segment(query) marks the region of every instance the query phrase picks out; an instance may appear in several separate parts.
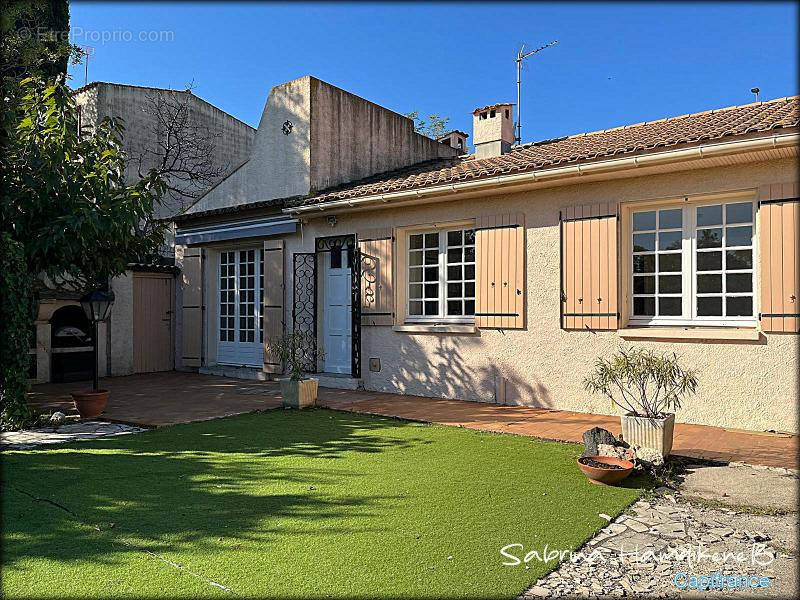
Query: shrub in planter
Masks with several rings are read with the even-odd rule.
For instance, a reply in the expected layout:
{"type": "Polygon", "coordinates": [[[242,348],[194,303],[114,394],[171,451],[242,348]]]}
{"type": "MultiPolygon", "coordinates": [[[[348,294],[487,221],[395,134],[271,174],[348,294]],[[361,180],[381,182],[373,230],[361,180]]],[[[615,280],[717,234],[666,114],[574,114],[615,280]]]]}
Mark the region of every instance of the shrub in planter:
{"type": "Polygon", "coordinates": [[[594,372],[584,379],[584,386],[588,391],[601,394],[625,412],[621,417],[623,439],[632,446],[650,448],[656,450],[666,457],[672,449],[675,411],[679,409],[683,398],[696,393],[698,383],[696,373],[681,366],[675,354],[657,354],[651,350],[622,348],[609,359],[597,358],[594,372]]]}
{"type": "Polygon", "coordinates": [[[293,331],[282,336],[270,339],[266,344],[268,349],[284,363],[287,367],[289,377],[280,380],[282,398],[284,406],[296,408],[303,408],[316,405],[318,390],[318,380],[306,376],[304,365],[310,362],[315,364],[321,355],[316,346],[316,340],[314,336],[306,332],[293,331]]]}

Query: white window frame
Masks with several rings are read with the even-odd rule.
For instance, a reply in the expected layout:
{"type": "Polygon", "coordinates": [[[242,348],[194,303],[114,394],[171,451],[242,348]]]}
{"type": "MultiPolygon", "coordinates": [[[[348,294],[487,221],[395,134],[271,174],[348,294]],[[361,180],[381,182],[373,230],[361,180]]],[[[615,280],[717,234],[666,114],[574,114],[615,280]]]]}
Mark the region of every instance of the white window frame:
{"type": "MultiPolygon", "coordinates": [[[[427,324],[440,323],[474,324],[475,320],[474,315],[446,315],[447,289],[447,233],[453,231],[463,231],[476,229],[474,223],[454,226],[414,229],[406,232],[404,265],[405,275],[405,323],[423,323],[427,324]],[[410,240],[413,235],[426,235],[424,234],[437,233],[439,237],[438,254],[438,261],[439,277],[438,282],[439,290],[438,299],[439,315],[412,315],[410,308],[411,299],[410,288],[411,284],[410,277],[411,266],[410,262],[411,248],[410,240]]],[[[475,249],[475,269],[477,269],[477,238],[474,247],[475,249]]]]}
{"type": "Polygon", "coordinates": [[[217,291],[216,340],[217,345],[222,344],[254,344],[262,343],[261,305],[263,301],[263,288],[259,289],[263,267],[263,247],[236,247],[221,249],[218,256],[217,265],[216,281],[217,291]],[[255,271],[254,276],[255,280],[254,301],[254,342],[241,342],[240,337],[240,309],[240,265],[241,261],[239,251],[255,251],[254,263],[255,271]],[[233,305],[234,313],[225,316],[234,318],[234,330],[226,329],[234,332],[234,340],[230,341],[220,339],[222,327],[221,322],[221,282],[222,255],[228,252],[234,253],[233,274],[228,274],[233,280],[234,286],[233,305]]]}
{"type": "MultiPolygon", "coordinates": [[[[654,204],[643,206],[630,206],[630,216],[626,234],[628,236],[626,261],[628,281],[628,322],[635,326],[702,326],[725,327],[755,327],[757,323],[758,308],[757,279],[758,258],[756,221],[757,209],[754,194],[741,195],[696,199],[688,199],[680,204],[672,203],[654,204]],[[748,248],[752,250],[752,291],[739,293],[712,293],[703,295],[721,297],[724,305],[726,297],[743,296],[753,296],[753,314],[749,316],[697,316],[697,239],[696,208],[721,204],[723,208],[723,224],[719,226],[725,231],[726,213],[725,204],[747,202],[752,203],[752,221],[740,226],[752,226],[752,245],[747,247],[734,247],[728,248],[723,245],[720,249],[723,255],[723,268],[719,271],[712,271],[708,274],[721,274],[725,288],[725,252],[729,249],[741,249],[748,248]],[[682,300],[682,317],[660,317],[634,316],[633,228],[633,213],[674,209],[681,208],[683,231],[681,252],[682,300]]],[[[748,272],[744,270],[732,273],[748,272]]],[[[653,273],[657,279],[659,273],[653,273]]],[[[654,254],[658,254],[657,247],[654,254]]]]}

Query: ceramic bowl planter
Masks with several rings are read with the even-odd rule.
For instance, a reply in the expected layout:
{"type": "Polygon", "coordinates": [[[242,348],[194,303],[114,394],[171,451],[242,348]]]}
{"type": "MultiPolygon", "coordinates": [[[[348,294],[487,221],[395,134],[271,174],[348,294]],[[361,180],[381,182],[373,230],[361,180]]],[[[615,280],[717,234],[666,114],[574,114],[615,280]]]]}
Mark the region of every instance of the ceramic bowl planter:
{"type": "Polygon", "coordinates": [[[280,379],[281,392],[284,406],[294,408],[304,408],[316,406],[319,380],[313,378],[302,379],[302,380],[280,379]]]}
{"type": "Polygon", "coordinates": [[[100,415],[105,409],[107,405],[109,394],[108,390],[87,390],[85,391],[73,392],[72,395],[75,406],[81,418],[91,418],[100,415]]]}
{"type": "Polygon", "coordinates": [[[602,456],[589,456],[585,457],[580,457],[577,461],[578,466],[587,477],[591,483],[599,485],[614,485],[628,477],[633,470],[634,466],[630,461],[614,457],[602,456]],[[580,461],[586,461],[587,465],[580,461]]]}
{"type": "Polygon", "coordinates": [[[625,442],[632,446],[649,448],[661,453],[662,457],[666,458],[672,450],[675,418],[675,413],[670,413],[662,418],[652,418],[636,416],[631,413],[621,416],[622,436],[625,442]]]}

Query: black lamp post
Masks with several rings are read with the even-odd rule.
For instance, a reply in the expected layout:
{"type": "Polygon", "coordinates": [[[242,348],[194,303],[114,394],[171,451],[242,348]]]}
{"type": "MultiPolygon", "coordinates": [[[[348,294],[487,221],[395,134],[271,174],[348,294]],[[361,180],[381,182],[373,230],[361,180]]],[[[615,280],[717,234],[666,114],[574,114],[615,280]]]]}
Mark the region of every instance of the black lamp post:
{"type": "Polygon", "coordinates": [[[93,326],[94,347],[93,386],[94,391],[99,390],[98,359],[98,323],[107,319],[115,298],[113,291],[94,290],[81,298],[80,302],[87,318],[93,326]]]}

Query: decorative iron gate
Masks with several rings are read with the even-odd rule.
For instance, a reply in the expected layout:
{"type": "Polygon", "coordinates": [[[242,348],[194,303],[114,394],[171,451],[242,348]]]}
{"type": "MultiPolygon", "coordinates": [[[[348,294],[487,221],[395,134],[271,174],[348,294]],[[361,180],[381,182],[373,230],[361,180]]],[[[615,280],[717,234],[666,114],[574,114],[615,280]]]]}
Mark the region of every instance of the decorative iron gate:
{"type": "Polygon", "coordinates": [[[333,252],[346,252],[347,260],[351,275],[351,377],[361,378],[361,254],[357,248],[354,235],[345,235],[317,238],[314,253],[294,253],[293,268],[294,273],[292,318],[294,331],[309,333],[304,349],[304,369],[308,372],[317,372],[319,355],[317,345],[317,311],[318,296],[317,287],[318,271],[317,260],[321,254],[333,252]]]}

